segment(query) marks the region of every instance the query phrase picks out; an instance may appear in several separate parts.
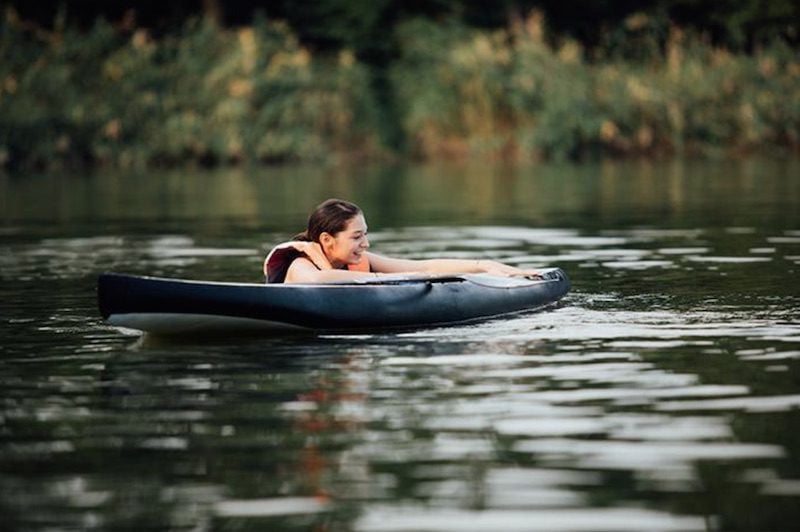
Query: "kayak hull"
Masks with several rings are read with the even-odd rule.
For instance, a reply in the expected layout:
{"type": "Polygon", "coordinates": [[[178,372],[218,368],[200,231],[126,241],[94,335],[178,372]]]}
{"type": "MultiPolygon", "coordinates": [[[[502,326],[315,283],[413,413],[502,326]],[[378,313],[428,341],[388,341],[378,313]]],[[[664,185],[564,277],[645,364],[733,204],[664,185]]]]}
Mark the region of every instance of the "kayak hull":
{"type": "Polygon", "coordinates": [[[259,284],[206,282],[105,273],[98,277],[98,303],[101,315],[112,325],[163,335],[218,331],[321,330],[354,330],[422,327],[474,321],[543,307],[556,302],[568,292],[571,283],[561,269],[549,269],[538,279],[501,278],[481,274],[424,278],[396,278],[389,281],[342,284],[259,284]]]}

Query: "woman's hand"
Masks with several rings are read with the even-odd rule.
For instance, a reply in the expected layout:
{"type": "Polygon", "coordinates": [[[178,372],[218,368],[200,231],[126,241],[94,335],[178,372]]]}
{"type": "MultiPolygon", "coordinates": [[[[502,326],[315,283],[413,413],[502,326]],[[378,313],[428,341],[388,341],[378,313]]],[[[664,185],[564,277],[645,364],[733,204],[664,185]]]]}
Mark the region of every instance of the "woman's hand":
{"type": "Polygon", "coordinates": [[[294,241],[289,243],[293,248],[300,252],[305,254],[320,270],[329,270],[333,268],[324,253],[319,243],[315,242],[299,241],[294,241]]]}
{"type": "Polygon", "coordinates": [[[518,277],[538,278],[542,276],[537,270],[525,270],[494,261],[486,260],[480,260],[476,262],[479,270],[491,275],[501,276],[518,277]]]}

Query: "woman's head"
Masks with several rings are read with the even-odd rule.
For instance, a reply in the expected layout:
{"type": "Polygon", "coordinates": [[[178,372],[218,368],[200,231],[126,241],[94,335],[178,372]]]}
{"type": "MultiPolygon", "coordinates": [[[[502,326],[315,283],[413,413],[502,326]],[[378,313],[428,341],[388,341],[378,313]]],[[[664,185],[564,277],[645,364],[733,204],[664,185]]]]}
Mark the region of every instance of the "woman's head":
{"type": "Polygon", "coordinates": [[[323,233],[327,233],[333,236],[342,231],[347,227],[349,221],[362,213],[361,209],[353,203],[337,199],[329,199],[317,206],[308,218],[307,229],[303,232],[295,236],[295,240],[301,240],[315,242],[320,242],[320,238],[323,233]]]}
{"type": "Polygon", "coordinates": [[[340,266],[346,264],[353,264],[359,262],[362,254],[369,246],[366,223],[361,209],[353,203],[337,199],[329,199],[316,207],[309,217],[306,231],[295,237],[295,239],[315,242],[319,243],[328,258],[334,266],[340,266]]]}

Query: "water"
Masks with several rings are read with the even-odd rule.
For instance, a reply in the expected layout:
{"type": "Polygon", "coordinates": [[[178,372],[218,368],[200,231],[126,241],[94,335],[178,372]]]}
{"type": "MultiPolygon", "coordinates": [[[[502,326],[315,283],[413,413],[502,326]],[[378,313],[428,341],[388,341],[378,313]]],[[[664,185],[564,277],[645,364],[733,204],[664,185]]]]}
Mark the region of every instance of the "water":
{"type": "Polygon", "coordinates": [[[796,161],[631,163],[523,168],[460,167],[246,170],[210,173],[187,171],[149,175],[0,177],[0,335],[0,513],[6,530],[505,530],[581,531],[672,530],[794,530],[800,518],[800,165],[796,161]],[[462,256],[499,259],[529,267],[560,266],[571,275],[574,290],[556,309],[464,326],[389,333],[166,341],[132,335],[104,325],[96,312],[94,286],[97,273],[107,270],[214,280],[258,281],[264,251],[300,228],[310,207],[329,195],[351,198],[365,207],[374,250],[403,257],[462,256]]]}

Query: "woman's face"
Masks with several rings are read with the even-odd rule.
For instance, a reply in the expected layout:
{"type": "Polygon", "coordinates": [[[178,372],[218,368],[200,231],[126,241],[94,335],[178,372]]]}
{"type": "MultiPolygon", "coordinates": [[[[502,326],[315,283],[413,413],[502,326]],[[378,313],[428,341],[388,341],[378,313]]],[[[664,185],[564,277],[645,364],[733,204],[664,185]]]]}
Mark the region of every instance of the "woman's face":
{"type": "Polygon", "coordinates": [[[356,264],[360,262],[363,254],[369,247],[369,243],[367,235],[367,226],[363,215],[359,214],[349,220],[344,230],[332,236],[327,233],[323,233],[321,240],[322,248],[331,264],[335,268],[341,267],[348,264],[356,264]]]}

